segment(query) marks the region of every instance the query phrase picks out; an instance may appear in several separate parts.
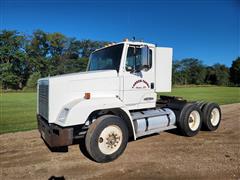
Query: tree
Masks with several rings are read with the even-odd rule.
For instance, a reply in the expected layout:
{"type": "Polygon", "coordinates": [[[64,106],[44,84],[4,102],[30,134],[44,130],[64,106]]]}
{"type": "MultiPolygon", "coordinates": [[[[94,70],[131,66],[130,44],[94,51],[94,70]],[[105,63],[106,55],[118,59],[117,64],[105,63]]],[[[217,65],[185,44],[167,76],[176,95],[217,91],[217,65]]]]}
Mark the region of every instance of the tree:
{"type": "Polygon", "coordinates": [[[57,73],[60,74],[70,73],[74,72],[85,71],[86,68],[84,67],[87,67],[83,64],[85,63],[85,59],[88,59],[86,58],[80,58],[81,45],[80,47],[80,44],[82,43],[74,38],[68,38],[67,41],[67,45],[65,49],[64,53],[62,56],[61,61],[59,61],[59,63],[56,69],[57,73]]]}
{"type": "Polygon", "coordinates": [[[47,76],[49,73],[48,63],[48,59],[47,57],[49,53],[49,49],[48,34],[44,32],[41,30],[38,30],[34,31],[32,36],[29,39],[27,44],[25,48],[26,50],[27,57],[29,68],[29,73],[31,74],[35,72],[40,72],[42,76],[47,76]]]}
{"type": "Polygon", "coordinates": [[[13,65],[11,63],[7,62],[8,63],[4,63],[0,64],[0,71],[2,87],[4,89],[18,89],[19,87],[19,82],[21,81],[20,77],[15,74],[12,70],[13,69],[12,67],[13,65]]]}
{"type": "Polygon", "coordinates": [[[26,86],[26,88],[31,89],[33,89],[37,87],[37,80],[42,77],[41,76],[40,72],[34,72],[33,75],[32,73],[28,79],[26,86]]]}
{"type": "Polygon", "coordinates": [[[214,70],[215,68],[216,76],[216,85],[228,85],[229,83],[229,71],[228,67],[224,66],[226,65],[220,64],[216,64],[214,65],[213,66],[214,70]]]}
{"type": "Polygon", "coordinates": [[[4,31],[0,31],[0,63],[9,63],[13,62],[17,57],[18,59],[18,55],[24,52],[24,50],[25,36],[16,31],[12,31],[2,30],[4,31]]]}
{"type": "Polygon", "coordinates": [[[187,82],[190,84],[203,84],[205,79],[206,71],[204,66],[200,60],[193,58],[186,58],[188,59],[183,59],[182,62],[185,70],[187,74],[187,82]]]}
{"type": "Polygon", "coordinates": [[[205,82],[208,84],[216,84],[217,79],[215,70],[212,66],[208,66],[207,68],[206,66],[206,75],[205,82]]]}
{"type": "Polygon", "coordinates": [[[232,65],[230,69],[230,79],[232,83],[239,86],[240,84],[240,57],[237,57],[236,60],[235,59],[232,63],[232,65]]]}
{"type": "Polygon", "coordinates": [[[52,57],[61,57],[59,56],[63,55],[67,45],[66,42],[67,44],[67,39],[63,34],[59,33],[51,33],[53,34],[48,34],[49,47],[50,53],[52,57]]]}
{"type": "Polygon", "coordinates": [[[186,70],[185,72],[182,65],[182,61],[175,60],[177,61],[173,61],[172,77],[173,84],[176,85],[180,85],[187,84],[187,75],[186,70]]]}
{"type": "MultiPolygon", "coordinates": [[[[27,85],[32,87],[38,77],[44,77],[49,75],[53,75],[85,71],[87,66],[89,55],[95,50],[109,43],[103,41],[83,40],[78,40],[74,38],[70,38],[60,33],[47,33],[41,30],[35,30],[30,37],[16,31],[10,31],[4,30],[0,32],[0,68],[1,86],[6,89],[11,88],[16,89],[20,89],[27,84],[27,85]]],[[[173,63],[173,84],[202,84],[206,83],[220,85],[229,85],[229,69],[224,65],[220,64],[216,64],[213,66],[206,67],[201,61],[195,58],[188,58],[180,60],[175,60],[173,63]]],[[[232,63],[230,70],[230,79],[233,84],[240,85],[240,56],[232,63]]]]}
{"type": "Polygon", "coordinates": [[[229,71],[228,67],[224,66],[226,65],[220,64],[216,64],[210,67],[207,67],[207,71],[206,80],[205,78],[206,82],[207,83],[217,85],[228,85],[229,83],[229,71]]]}
{"type": "Polygon", "coordinates": [[[74,38],[68,38],[68,46],[65,52],[65,55],[63,55],[67,58],[72,59],[78,59],[80,55],[81,51],[81,41],[77,40],[74,38]]]}
{"type": "Polygon", "coordinates": [[[41,30],[37,30],[33,32],[33,36],[31,36],[28,45],[26,46],[26,50],[29,56],[34,57],[46,57],[48,55],[49,51],[49,45],[48,38],[48,34],[44,32],[41,30]]]}
{"type": "Polygon", "coordinates": [[[88,62],[88,58],[91,52],[98,48],[102,47],[107,43],[102,41],[82,40],[81,41],[74,38],[69,38],[60,33],[47,33],[41,30],[35,30],[31,36],[26,36],[16,31],[10,31],[4,30],[0,32],[0,68],[1,86],[6,89],[10,88],[17,89],[22,89],[24,85],[30,86],[31,82],[35,82],[40,73],[42,77],[50,75],[54,75],[74,72],[85,71],[88,62]],[[29,79],[27,84],[28,77],[29,79]]]}
{"type": "Polygon", "coordinates": [[[62,65],[66,59],[64,59],[64,55],[66,51],[67,47],[67,43],[68,39],[63,34],[59,33],[51,33],[53,34],[48,34],[49,50],[49,60],[50,58],[49,65],[49,74],[52,75],[63,74],[64,72],[61,67],[61,63],[62,65]]]}
{"type": "Polygon", "coordinates": [[[81,72],[86,71],[88,60],[88,58],[79,58],[77,59],[67,59],[63,62],[59,64],[58,68],[58,72],[60,72],[62,74],[77,72],[81,72]]]}
{"type": "Polygon", "coordinates": [[[93,51],[106,45],[107,44],[109,44],[109,42],[96,41],[86,40],[82,40],[80,44],[81,50],[81,57],[88,58],[93,51]]]}
{"type": "Polygon", "coordinates": [[[16,89],[21,88],[25,85],[28,75],[28,64],[26,60],[25,47],[26,41],[26,37],[20,33],[16,31],[10,31],[4,30],[0,32],[0,56],[1,74],[0,74],[2,81],[2,86],[7,89],[8,88],[12,88],[16,89]]]}
{"type": "Polygon", "coordinates": [[[173,82],[179,84],[203,84],[205,79],[206,71],[205,67],[202,63],[202,62],[197,59],[193,58],[187,58],[180,61],[174,61],[173,66],[173,82]]]}

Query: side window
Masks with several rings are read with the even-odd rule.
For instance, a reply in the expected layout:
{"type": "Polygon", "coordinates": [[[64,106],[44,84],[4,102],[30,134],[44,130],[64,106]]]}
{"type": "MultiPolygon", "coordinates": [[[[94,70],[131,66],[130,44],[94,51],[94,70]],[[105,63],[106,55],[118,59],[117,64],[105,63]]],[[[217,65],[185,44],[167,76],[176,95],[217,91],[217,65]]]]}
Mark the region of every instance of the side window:
{"type": "Polygon", "coordinates": [[[135,59],[134,52],[134,48],[133,47],[129,47],[128,50],[127,55],[126,66],[127,70],[129,68],[130,70],[130,68],[134,69],[134,67],[135,61],[134,63],[135,59]]]}
{"type": "Polygon", "coordinates": [[[137,69],[140,70],[148,71],[152,66],[152,51],[153,50],[149,49],[148,53],[144,53],[142,48],[134,47],[129,47],[128,49],[126,63],[126,70],[128,71],[132,71],[137,69]],[[135,54],[134,52],[135,50],[135,54]]]}
{"type": "Polygon", "coordinates": [[[142,63],[141,62],[141,49],[139,48],[129,47],[128,49],[127,56],[126,65],[126,69],[130,71],[132,70],[140,67],[142,63]],[[136,52],[134,54],[134,48],[136,52]]]}

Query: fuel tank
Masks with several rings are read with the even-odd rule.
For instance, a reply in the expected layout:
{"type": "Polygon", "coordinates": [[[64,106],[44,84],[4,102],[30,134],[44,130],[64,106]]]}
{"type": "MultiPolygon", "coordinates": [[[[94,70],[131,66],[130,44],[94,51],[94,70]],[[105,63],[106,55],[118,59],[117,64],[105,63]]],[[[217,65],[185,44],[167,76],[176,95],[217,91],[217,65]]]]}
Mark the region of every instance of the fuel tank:
{"type": "Polygon", "coordinates": [[[176,118],[175,114],[171,109],[167,108],[163,108],[161,109],[153,109],[140,111],[131,113],[132,117],[134,122],[135,132],[137,136],[138,137],[154,133],[158,133],[165,130],[176,128],[176,118]]]}

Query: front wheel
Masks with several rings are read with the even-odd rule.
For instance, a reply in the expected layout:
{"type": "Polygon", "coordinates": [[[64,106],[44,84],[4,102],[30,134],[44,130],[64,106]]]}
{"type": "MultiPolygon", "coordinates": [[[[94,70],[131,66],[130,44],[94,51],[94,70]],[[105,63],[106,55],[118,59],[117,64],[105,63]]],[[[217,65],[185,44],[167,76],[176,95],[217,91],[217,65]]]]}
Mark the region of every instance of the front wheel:
{"type": "Polygon", "coordinates": [[[85,142],[86,148],[91,158],[97,162],[109,162],[114,160],[118,158],[124,151],[127,145],[128,139],[128,128],[127,128],[125,123],[120,117],[112,115],[103,115],[94,121],[90,126],[87,132],[85,142]]]}

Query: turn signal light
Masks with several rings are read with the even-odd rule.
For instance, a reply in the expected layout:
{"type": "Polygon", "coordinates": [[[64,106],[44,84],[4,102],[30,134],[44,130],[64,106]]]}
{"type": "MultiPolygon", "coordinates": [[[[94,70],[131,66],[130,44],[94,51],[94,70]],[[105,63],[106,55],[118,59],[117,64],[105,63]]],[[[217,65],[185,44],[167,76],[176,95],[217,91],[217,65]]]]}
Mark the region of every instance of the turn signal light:
{"type": "Polygon", "coordinates": [[[90,99],[91,97],[91,93],[85,93],[84,98],[86,99],[90,99]]]}

